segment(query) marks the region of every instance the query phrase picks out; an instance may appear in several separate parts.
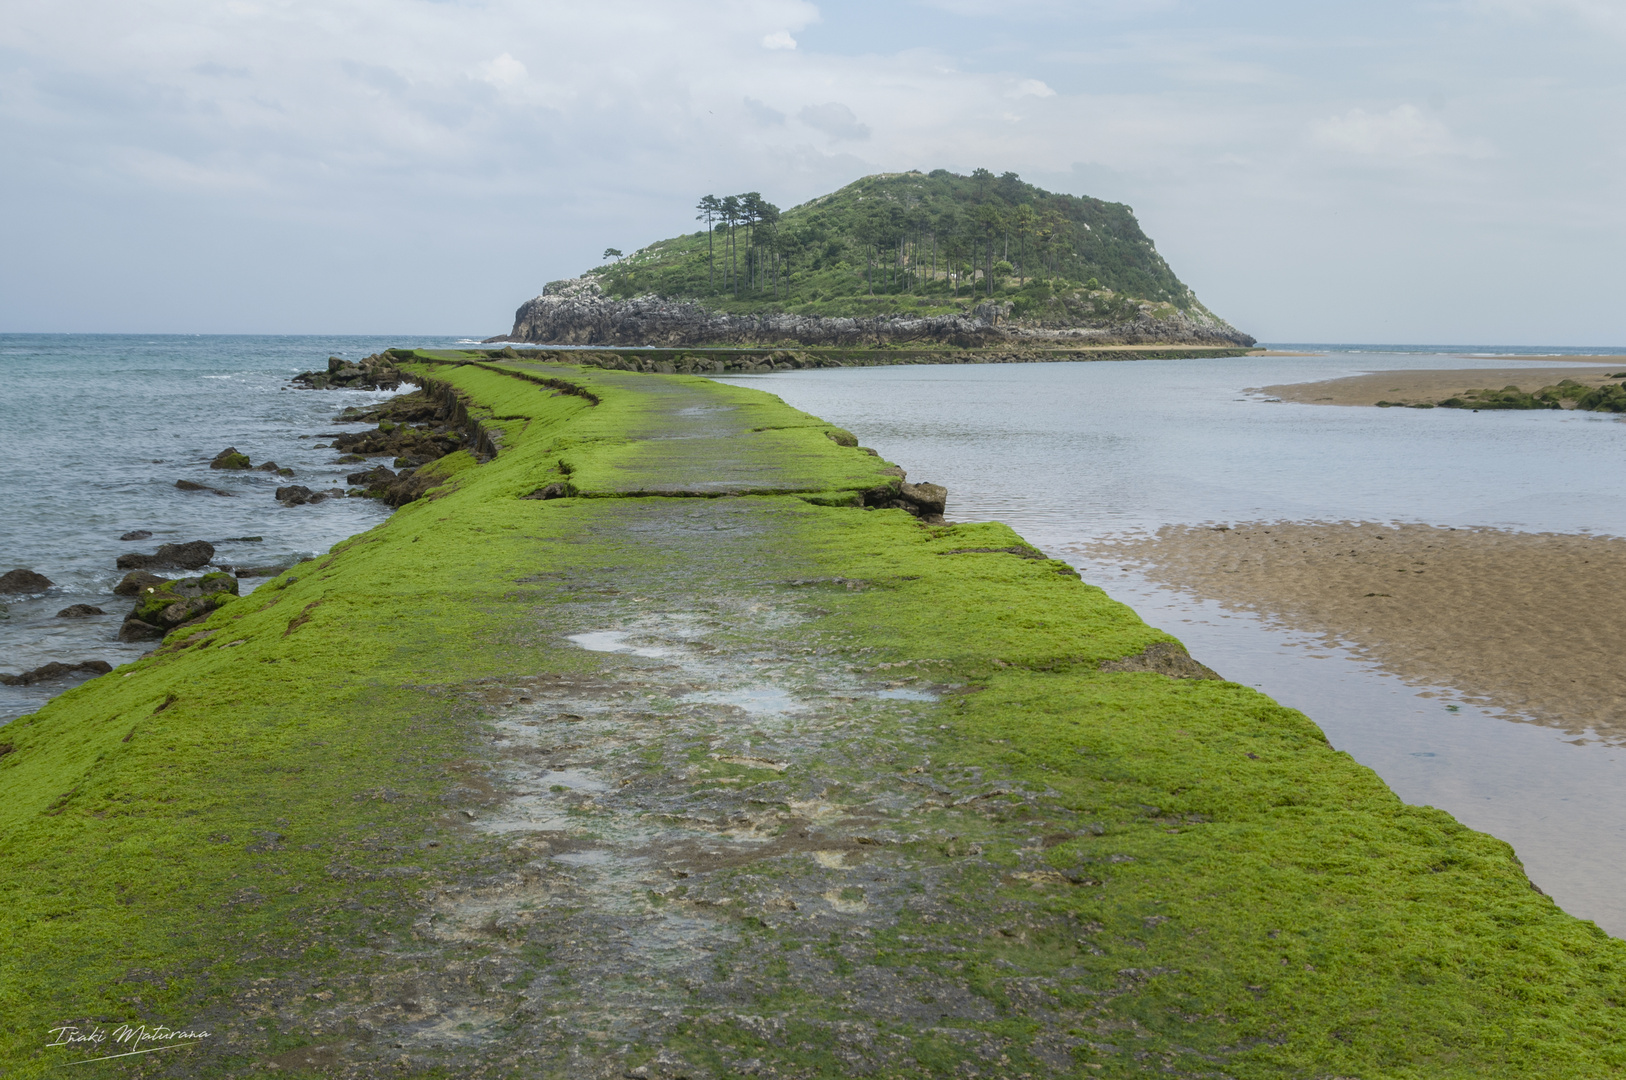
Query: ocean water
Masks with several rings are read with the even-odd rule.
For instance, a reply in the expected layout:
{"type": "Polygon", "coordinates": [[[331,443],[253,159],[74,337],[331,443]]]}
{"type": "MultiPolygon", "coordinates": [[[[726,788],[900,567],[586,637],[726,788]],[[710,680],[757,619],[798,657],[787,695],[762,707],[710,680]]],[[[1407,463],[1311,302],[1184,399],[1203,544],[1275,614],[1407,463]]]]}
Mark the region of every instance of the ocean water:
{"type": "MultiPolygon", "coordinates": [[[[219,564],[254,567],[290,565],[380,521],[387,511],[371,499],[332,499],[310,506],[284,508],[272,497],[278,484],[299,483],[317,490],[340,485],[355,466],[338,465],[317,434],[357,428],[329,422],[346,405],[381,400],[387,392],[288,390],[291,375],[325,366],[330,354],[354,360],[391,346],[444,346],[460,340],[345,337],[110,335],[11,335],[0,336],[0,493],[0,573],[22,567],[44,574],[56,584],[43,597],[0,597],[0,671],[16,674],[52,661],[104,660],[118,666],[152,647],[118,643],[116,631],[134,601],[109,592],[123,575],[114,562],[121,552],[153,552],[160,543],[208,540],[216,545],[219,564]],[[296,477],[210,470],[209,461],[227,446],[295,470],[296,477]],[[102,608],[105,616],[58,619],[55,612],[78,602],[102,608]],[[179,478],[232,492],[231,498],[177,490],[179,478]],[[122,533],[151,530],[148,540],[120,542],[122,533]]],[[[0,722],[24,715],[81,678],[24,687],[0,686],[0,722]]],[[[265,579],[241,581],[245,592],[265,579]]]]}
{"type": "MultiPolygon", "coordinates": [[[[1611,495],[1611,478],[1626,475],[1626,419],[1607,414],[1346,408],[1278,402],[1250,389],[1382,370],[1554,366],[1525,356],[1559,350],[1278,345],[1281,350],[1324,350],[1326,355],[987,366],[911,366],[783,372],[723,380],[762,389],[845,428],[918,480],[946,485],[950,520],[1001,520],[1186,643],[1198,660],[1311,716],[1337,746],[1376,771],[1407,802],[1436,806],[1512,844],[1536,882],[1568,910],[1626,937],[1626,748],[1468,706],[1442,688],[1408,686],[1345,650],[1320,648],[1317,640],[1147,581],[1131,569],[1093,560],[1076,549],[1089,540],[1167,525],[1262,520],[1366,520],[1626,535],[1626,502],[1611,495]]],[[[1626,370],[1626,349],[1567,350],[1621,356],[1615,370],[1626,370]]]]}

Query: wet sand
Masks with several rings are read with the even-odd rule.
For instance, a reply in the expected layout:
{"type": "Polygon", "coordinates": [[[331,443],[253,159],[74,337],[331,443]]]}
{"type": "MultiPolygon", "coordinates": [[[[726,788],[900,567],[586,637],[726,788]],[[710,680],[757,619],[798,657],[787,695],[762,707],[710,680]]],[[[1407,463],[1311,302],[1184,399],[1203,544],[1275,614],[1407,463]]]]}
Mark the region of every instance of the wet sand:
{"type": "Polygon", "coordinates": [[[1626,669],[1620,653],[1626,638],[1626,538],[1347,522],[1265,523],[1226,527],[1166,526],[1154,534],[1099,541],[1078,550],[1137,569],[1155,582],[1219,602],[1227,608],[1254,611],[1286,626],[1340,642],[1412,685],[1450,688],[1464,701],[1584,735],[1589,729],[1611,740],[1626,739],[1626,669]]]}
{"type": "Polygon", "coordinates": [[[1610,382],[1609,373],[1626,371],[1626,357],[1564,357],[1551,359],[1568,362],[1595,360],[1597,366],[1559,366],[1535,368],[1420,370],[1383,371],[1317,382],[1276,385],[1249,389],[1286,401],[1311,404],[1372,406],[1381,400],[1399,403],[1433,403],[1471,389],[1499,389],[1512,385],[1528,393],[1570,378],[1590,387],[1610,382]]]}

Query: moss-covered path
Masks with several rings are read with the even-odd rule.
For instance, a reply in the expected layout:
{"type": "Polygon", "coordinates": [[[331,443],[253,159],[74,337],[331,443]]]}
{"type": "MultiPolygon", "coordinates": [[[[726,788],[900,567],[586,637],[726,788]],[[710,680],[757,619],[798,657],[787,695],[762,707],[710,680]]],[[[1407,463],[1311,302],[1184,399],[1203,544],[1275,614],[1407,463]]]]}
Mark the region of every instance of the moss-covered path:
{"type": "Polygon", "coordinates": [[[1240,685],[1134,669],[1185,670],[1167,638],[997,524],[926,526],[900,509],[862,510],[863,493],[899,482],[898,471],[766,395],[685,378],[541,365],[450,365],[439,355],[419,373],[457,391],[500,450],[494,460],[442,459],[443,487],[370,532],[172,636],[158,654],[79,688],[0,732],[0,1002],[5,1014],[0,1070],[40,1076],[112,1052],[119,1022],[184,1025],[209,1035],[160,1053],[73,1066],[74,1075],[707,1077],[828,1076],[1594,1077],[1622,1069],[1623,947],[1534,891],[1507,847],[1432,810],[1403,806],[1372,773],[1330,749],[1311,722],[1240,685]],[[108,1035],[99,1045],[48,1046],[63,1026],[108,1035]]]}

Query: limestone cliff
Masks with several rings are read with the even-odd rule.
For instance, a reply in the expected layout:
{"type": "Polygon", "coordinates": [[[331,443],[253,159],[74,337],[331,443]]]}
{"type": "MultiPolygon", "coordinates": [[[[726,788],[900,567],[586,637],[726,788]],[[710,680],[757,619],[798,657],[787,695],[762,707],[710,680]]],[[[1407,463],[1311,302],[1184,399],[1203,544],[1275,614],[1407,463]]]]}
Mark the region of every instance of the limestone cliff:
{"type": "Polygon", "coordinates": [[[774,313],[732,314],[707,308],[697,301],[665,299],[651,294],[618,300],[607,295],[600,277],[591,275],[549,283],[543,293],[519,307],[511,334],[489,340],[564,345],[639,346],[761,345],[844,346],[915,343],[942,343],[970,347],[1017,343],[1030,345],[1159,344],[1250,347],[1256,340],[1197,306],[1183,311],[1166,304],[1118,304],[1112,318],[1092,321],[1034,315],[1013,318],[1011,302],[986,301],[962,314],[837,317],[774,313]]]}

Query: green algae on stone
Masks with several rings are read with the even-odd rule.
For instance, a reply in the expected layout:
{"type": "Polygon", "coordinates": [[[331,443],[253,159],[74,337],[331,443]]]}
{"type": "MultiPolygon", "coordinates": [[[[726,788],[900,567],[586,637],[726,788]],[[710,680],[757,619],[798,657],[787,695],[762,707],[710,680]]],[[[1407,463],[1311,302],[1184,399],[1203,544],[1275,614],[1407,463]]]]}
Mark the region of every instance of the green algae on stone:
{"type": "MultiPolygon", "coordinates": [[[[430,1075],[662,1075],[1145,1075],[1462,1077],[1611,1075],[1626,1066],[1626,948],[1534,891],[1508,847],[1432,809],[1407,806],[1302,716],[1239,684],[1100,669],[1172,639],[994,523],[928,526],[898,510],[819,504],[898,477],[767,395],[688,379],[515,361],[504,368],[571,384],[591,399],[477,364],[395,353],[407,371],[463,393],[471,420],[502,431],[495,459],[453,454],[433,494],[176,634],[164,650],[78,687],[5,728],[0,778],[0,1061],[15,1076],[57,1075],[66,1058],[44,1046],[52,1026],[126,1021],[207,1026],[214,1036],[166,1066],[194,1076],[255,1075],[308,1054],[336,1069],[430,1075]],[[753,477],[753,496],[705,490],[711,467],[753,477]],[[566,475],[590,497],[522,498],[566,475]],[[641,461],[669,492],[651,497],[627,479],[641,461]]],[[[84,1076],[125,1075],[110,1063],[74,1066],[84,1076]]]]}

